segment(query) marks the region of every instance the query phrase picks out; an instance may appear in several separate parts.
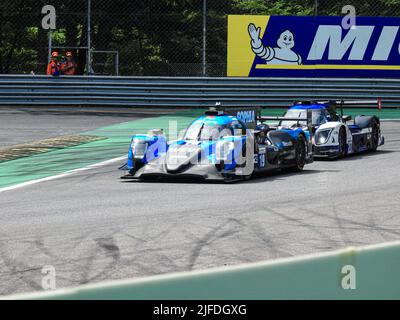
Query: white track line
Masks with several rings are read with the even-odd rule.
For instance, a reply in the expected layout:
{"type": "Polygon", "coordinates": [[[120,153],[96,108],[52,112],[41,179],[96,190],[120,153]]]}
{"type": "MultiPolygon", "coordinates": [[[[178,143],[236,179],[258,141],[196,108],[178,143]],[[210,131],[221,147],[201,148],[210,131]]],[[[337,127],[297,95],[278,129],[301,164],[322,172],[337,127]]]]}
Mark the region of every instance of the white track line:
{"type": "Polygon", "coordinates": [[[81,172],[86,171],[100,167],[126,159],[126,156],[120,156],[122,157],[115,158],[98,163],[87,166],[83,168],[80,168],[72,170],[59,174],[52,176],[34,180],[29,181],[8,187],[0,188],[0,193],[7,191],[13,190],[32,185],[39,183],[58,179],[62,178],[81,172]]]}
{"type": "MultiPolygon", "coordinates": [[[[58,179],[62,178],[81,172],[93,169],[110,164],[116,162],[120,161],[126,158],[126,156],[122,156],[120,157],[119,157],[108,160],[98,163],[90,165],[86,167],[72,170],[57,175],[39,179],[29,181],[15,185],[3,188],[0,188],[0,193],[7,191],[13,190],[28,186],[39,183],[58,179]]],[[[400,119],[381,119],[381,121],[400,121],[400,119]]]]}

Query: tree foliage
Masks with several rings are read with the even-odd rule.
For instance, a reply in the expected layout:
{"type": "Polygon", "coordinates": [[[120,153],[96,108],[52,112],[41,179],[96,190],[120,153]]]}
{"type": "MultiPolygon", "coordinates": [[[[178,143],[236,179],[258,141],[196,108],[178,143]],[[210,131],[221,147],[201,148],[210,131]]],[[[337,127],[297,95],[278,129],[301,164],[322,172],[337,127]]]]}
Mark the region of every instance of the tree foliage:
{"type": "MultiPolygon", "coordinates": [[[[94,50],[117,50],[120,55],[120,70],[122,75],[199,75],[201,71],[202,51],[202,0],[92,0],[92,45],[94,50]]],[[[0,73],[28,73],[33,70],[38,73],[44,73],[48,52],[48,32],[41,28],[42,15],[41,10],[44,5],[51,3],[57,9],[57,31],[53,33],[53,44],[58,46],[81,47],[86,46],[86,0],[16,0],[0,2],[0,73]]],[[[226,43],[227,14],[301,15],[313,15],[315,0],[208,0],[207,15],[207,52],[208,74],[213,75],[225,75],[226,43]]],[[[400,15],[400,0],[352,0],[358,15],[400,15]]],[[[318,0],[318,15],[341,15],[341,8],[349,1],[333,0],[318,0]]],[[[113,56],[105,56],[101,61],[95,53],[94,62],[101,72],[111,73],[113,69],[113,56]]],[[[79,63],[84,66],[86,59],[86,51],[79,48],[76,52],[79,63]]]]}

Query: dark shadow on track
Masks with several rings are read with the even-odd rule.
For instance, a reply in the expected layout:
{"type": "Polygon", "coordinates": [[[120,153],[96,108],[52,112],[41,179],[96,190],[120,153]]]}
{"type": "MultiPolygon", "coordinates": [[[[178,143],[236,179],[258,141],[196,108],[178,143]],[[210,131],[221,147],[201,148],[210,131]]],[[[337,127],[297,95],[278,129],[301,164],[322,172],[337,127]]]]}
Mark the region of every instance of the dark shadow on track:
{"type": "Polygon", "coordinates": [[[331,161],[335,162],[336,161],[351,161],[356,160],[367,157],[374,156],[379,156],[384,154],[391,153],[399,152],[400,151],[390,150],[378,150],[374,152],[366,151],[360,153],[350,154],[348,155],[344,158],[328,158],[320,157],[322,158],[314,157],[315,162],[316,161],[320,161],[321,162],[326,161],[330,162],[331,161]]]}
{"type": "Polygon", "coordinates": [[[285,179],[292,176],[302,176],[309,175],[318,174],[322,172],[340,172],[340,170],[321,170],[309,169],[305,169],[305,170],[298,172],[290,172],[282,170],[270,171],[271,172],[261,173],[257,173],[253,175],[252,179],[247,181],[243,181],[243,183],[253,183],[272,182],[272,181],[285,179]]]}
{"type": "Polygon", "coordinates": [[[250,180],[238,180],[234,181],[214,180],[205,180],[201,178],[196,179],[194,178],[170,178],[152,179],[140,180],[132,179],[120,180],[124,183],[152,183],[185,184],[219,184],[223,185],[242,184],[250,184],[267,182],[271,182],[277,180],[282,180],[287,178],[291,176],[302,175],[307,175],[318,174],[322,172],[339,172],[339,170],[313,170],[307,169],[300,172],[288,172],[281,170],[272,171],[263,173],[258,173],[254,174],[250,180]]]}
{"type": "Polygon", "coordinates": [[[390,150],[378,150],[374,152],[368,152],[368,151],[360,153],[355,154],[351,154],[342,159],[338,159],[336,160],[343,161],[352,161],[361,159],[366,158],[380,156],[387,154],[399,152],[400,151],[390,150]]]}

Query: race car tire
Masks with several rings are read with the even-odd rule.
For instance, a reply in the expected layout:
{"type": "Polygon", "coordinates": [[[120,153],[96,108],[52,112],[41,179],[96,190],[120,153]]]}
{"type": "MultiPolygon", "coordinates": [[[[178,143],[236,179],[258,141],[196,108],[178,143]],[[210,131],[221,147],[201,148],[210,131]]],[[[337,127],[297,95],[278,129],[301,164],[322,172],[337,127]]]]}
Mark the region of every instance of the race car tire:
{"type": "MultiPolygon", "coordinates": [[[[247,170],[247,166],[250,161],[254,161],[254,155],[253,157],[254,151],[254,146],[247,141],[246,142],[242,147],[241,156],[239,160],[238,158],[240,164],[237,164],[236,169],[241,171],[244,170],[242,169],[247,170]],[[252,152],[248,153],[247,151],[252,149],[249,148],[253,148],[252,152]]],[[[254,171],[254,167],[253,167],[252,171],[248,174],[244,174],[242,173],[238,174],[234,174],[234,176],[233,176],[235,180],[243,180],[245,181],[251,179],[254,171]]],[[[254,162],[253,165],[254,166],[254,162]]]]}
{"type": "Polygon", "coordinates": [[[306,144],[306,140],[304,136],[300,135],[298,138],[296,145],[296,149],[295,166],[291,167],[290,170],[291,171],[297,172],[302,171],[306,162],[306,148],[307,150],[306,144]]]}
{"type": "Polygon", "coordinates": [[[346,132],[344,127],[341,127],[339,131],[339,137],[338,135],[339,142],[338,140],[339,145],[339,149],[338,158],[343,158],[345,157],[347,153],[346,142],[346,132]]]}
{"type": "Polygon", "coordinates": [[[375,122],[377,121],[373,121],[372,124],[372,130],[371,134],[372,136],[371,143],[369,147],[369,150],[372,152],[376,151],[378,147],[379,141],[379,128],[377,123],[375,122]]]}
{"type": "MultiPolygon", "coordinates": [[[[242,167],[246,168],[248,163],[252,162],[251,161],[254,161],[254,144],[250,143],[247,140],[246,143],[242,151],[243,154],[246,160],[245,159],[244,166],[242,167]],[[249,150],[253,151],[249,153],[248,152],[249,150]]],[[[251,179],[254,171],[254,167],[252,171],[251,173],[246,175],[241,175],[237,177],[239,177],[243,180],[246,181],[251,179]]],[[[253,166],[254,166],[254,162],[253,162],[253,166]]]]}
{"type": "Polygon", "coordinates": [[[251,179],[252,178],[252,174],[248,175],[245,175],[241,176],[243,181],[247,181],[251,179]]]}
{"type": "Polygon", "coordinates": [[[129,174],[133,175],[137,174],[136,173],[140,168],[144,166],[145,165],[141,162],[135,161],[134,159],[134,166],[133,168],[129,170],[129,174]]]}

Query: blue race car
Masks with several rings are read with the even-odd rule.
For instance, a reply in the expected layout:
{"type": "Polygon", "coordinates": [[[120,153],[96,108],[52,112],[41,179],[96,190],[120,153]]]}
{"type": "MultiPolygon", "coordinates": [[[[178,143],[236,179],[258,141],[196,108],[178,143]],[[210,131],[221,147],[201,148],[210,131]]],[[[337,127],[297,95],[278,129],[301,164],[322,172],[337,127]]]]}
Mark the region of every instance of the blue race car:
{"type": "Polygon", "coordinates": [[[341,158],[349,154],[357,153],[365,151],[375,151],[380,146],[384,144],[384,138],[381,134],[380,121],[377,116],[366,116],[362,115],[356,116],[353,123],[349,123],[352,117],[343,115],[343,105],[352,105],[376,103],[375,99],[374,101],[346,101],[311,101],[295,102],[293,106],[289,108],[284,117],[289,118],[280,121],[279,128],[294,128],[301,127],[307,130],[308,124],[303,121],[293,121],[292,118],[303,117],[307,112],[311,111],[312,115],[311,128],[313,132],[313,153],[314,157],[336,158],[341,158]],[[336,112],[337,106],[341,106],[341,115],[336,112]]]}
{"type": "MultiPolygon", "coordinates": [[[[193,121],[187,128],[182,137],[168,142],[163,130],[157,129],[152,130],[147,134],[139,134],[133,136],[129,147],[127,164],[121,168],[129,172],[121,178],[130,179],[149,180],[164,178],[197,178],[203,180],[221,180],[228,181],[247,180],[256,172],[261,172],[278,169],[287,169],[297,171],[303,170],[304,165],[313,162],[311,138],[311,130],[304,130],[300,128],[279,130],[266,125],[265,121],[283,119],[274,117],[260,118],[260,108],[227,108],[223,110],[218,107],[206,111],[205,115],[193,121]]],[[[304,118],[296,119],[311,123],[311,113],[307,113],[304,118]]]]}

